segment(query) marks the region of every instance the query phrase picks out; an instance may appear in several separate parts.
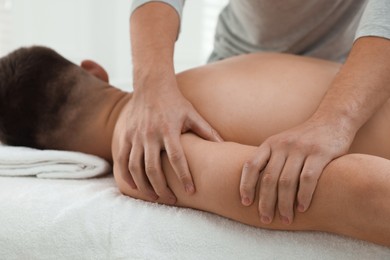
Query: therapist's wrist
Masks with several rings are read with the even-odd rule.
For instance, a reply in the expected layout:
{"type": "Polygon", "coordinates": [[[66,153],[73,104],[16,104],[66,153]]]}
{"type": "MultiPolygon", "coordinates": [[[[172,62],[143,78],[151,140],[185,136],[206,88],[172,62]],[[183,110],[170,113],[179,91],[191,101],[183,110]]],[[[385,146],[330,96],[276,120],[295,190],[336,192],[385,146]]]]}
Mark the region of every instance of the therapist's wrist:
{"type": "Polygon", "coordinates": [[[165,89],[169,89],[176,86],[176,79],[174,70],[173,65],[169,66],[166,64],[157,64],[154,66],[147,66],[138,69],[134,69],[133,74],[133,87],[135,92],[141,88],[145,89],[153,89],[157,88],[159,89],[163,88],[165,89]]]}
{"type": "Polygon", "coordinates": [[[355,135],[359,128],[357,121],[348,113],[344,111],[339,111],[332,109],[327,110],[317,110],[308,121],[312,123],[318,125],[328,126],[329,128],[339,132],[339,134],[351,137],[355,135]]]}

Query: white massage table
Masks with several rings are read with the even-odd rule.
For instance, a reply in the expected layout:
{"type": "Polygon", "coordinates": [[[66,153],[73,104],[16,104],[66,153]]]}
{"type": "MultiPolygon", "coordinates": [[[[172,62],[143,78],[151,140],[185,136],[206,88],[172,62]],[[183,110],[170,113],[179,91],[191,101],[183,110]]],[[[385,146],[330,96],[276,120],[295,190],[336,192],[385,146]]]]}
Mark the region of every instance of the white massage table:
{"type": "Polygon", "coordinates": [[[251,227],[211,214],[194,210],[165,206],[133,199],[120,194],[111,175],[99,178],[79,180],[41,179],[34,177],[0,177],[0,259],[166,259],[318,259],[390,259],[390,248],[335,235],[317,232],[293,232],[271,231],[251,227]]]}

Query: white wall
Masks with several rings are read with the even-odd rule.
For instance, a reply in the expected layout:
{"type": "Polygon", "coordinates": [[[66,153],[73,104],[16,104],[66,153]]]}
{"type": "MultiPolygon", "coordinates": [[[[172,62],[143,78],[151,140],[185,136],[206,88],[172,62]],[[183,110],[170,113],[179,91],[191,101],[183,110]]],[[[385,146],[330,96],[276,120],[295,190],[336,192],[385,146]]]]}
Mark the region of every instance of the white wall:
{"type": "MultiPolygon", "coordinates": [[[[0,0],[0,56],[4,55],[15,48],[37,44],[51,47],[75,63],[87,58],[96,60],[104,66],[110,74],[111,82],[115,85],[131,87],[131,65],[129,35],[129,13],[131,1],[127,0],[13,0],[0,0]]],[[[184,12],[181,35],[176,45],[175,60],[176,71],[180,71],[204,63],[212,49],[213,35],[217,16],[221,8],[226,5],[228,0],[187,0],[184,12]]]]}

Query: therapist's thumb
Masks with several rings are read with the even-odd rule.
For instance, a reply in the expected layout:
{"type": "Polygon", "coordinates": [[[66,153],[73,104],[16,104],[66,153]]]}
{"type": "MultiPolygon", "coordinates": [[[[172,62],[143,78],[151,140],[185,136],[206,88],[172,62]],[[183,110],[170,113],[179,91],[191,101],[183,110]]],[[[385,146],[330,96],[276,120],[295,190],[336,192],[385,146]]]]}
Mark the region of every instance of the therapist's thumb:
{"type": "Polygon", "coordinates": [[[187,123],[187,129],[192,131],[196,134],[205,139],[211,141],[219,142],[223,142],[222,138],[214,128],[204,119],[197,112],[193,112],[189,117],[187,123]]]}

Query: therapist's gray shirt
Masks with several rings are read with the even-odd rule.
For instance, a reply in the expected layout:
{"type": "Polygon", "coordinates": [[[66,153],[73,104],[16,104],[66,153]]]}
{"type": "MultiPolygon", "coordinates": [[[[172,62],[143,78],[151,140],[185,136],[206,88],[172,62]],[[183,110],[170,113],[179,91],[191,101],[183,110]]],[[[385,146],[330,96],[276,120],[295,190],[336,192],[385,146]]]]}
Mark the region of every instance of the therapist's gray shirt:
{"type": "MultiPolygon", "coordinates": [[[[284,52],[310,56],[338,61],[343,61],[348,54],[355,39],[365,36],[376,36],[390,39],[390,0],[281,0],[230,0],[229,4],[224,8],[219,16],[216,32],[213,52],[210,57],[209,61],[219,60],[232,56],[246,53],[267,51],[278,52],[284,52]]],[[[172,6],[181,17],[185,0],[159,0],[172,6]]],[[[133,0],[132,11],[144,4],[152,1],[146,0],[133,0]]]]}

